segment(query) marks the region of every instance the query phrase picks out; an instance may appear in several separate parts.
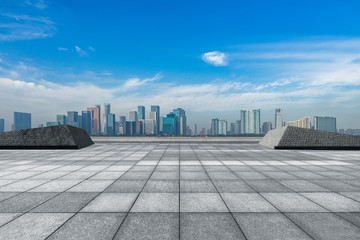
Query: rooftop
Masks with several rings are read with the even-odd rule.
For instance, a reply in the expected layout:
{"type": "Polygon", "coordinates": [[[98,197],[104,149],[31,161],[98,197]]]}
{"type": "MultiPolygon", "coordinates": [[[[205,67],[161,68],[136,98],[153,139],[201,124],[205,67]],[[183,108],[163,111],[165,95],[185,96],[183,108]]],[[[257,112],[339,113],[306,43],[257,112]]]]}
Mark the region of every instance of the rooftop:
{"type": "Polygon", "coordinates": [[[96,144],[80,150],[0,150],[0,239],[188,239],[333,239],[358,239],[360,235],[360,151],[324,151],[272,150],[256,144],[257,139],[211,138],[94,138],[96,144]]]}

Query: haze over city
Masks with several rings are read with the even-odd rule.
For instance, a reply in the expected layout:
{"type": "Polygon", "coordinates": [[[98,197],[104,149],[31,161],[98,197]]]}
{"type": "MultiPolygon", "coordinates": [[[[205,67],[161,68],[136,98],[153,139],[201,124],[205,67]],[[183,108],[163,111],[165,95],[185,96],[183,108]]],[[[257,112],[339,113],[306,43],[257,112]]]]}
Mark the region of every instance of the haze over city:
{"type": "Polygon", "coordinates": [[[167,113],[178,107],[186,110],[189,125],[198,124],[198,128],[209,128],[212,118],[226,119],[230,123],[240,119],[240,109],[261,109],[261,121],[274,121],[274,108],[282,108],[284,121],[296,120],[306,116],[332,116],[337,118],[338,128],[359,128],[360,108],[360,50],[358,1],[343,1],[340,6],[336,1],[275,2],[259,1],[248,3],[233,1],[184,1],[178,2],[154,1],[53,1],[33,0],[15,1],[5,0],[0,2],[0,99],[1,103],[0,118],[7,118],[5,129],[10,130],[14,111],[31,112],[33,125],[53,120],[57,114],[65,114],[68,110],[80,111],[88,107],[107,102],[112,103],[112,112],[118,115],[127,115],[129,111],[136,110],[138,105],[161,105],[161,113],[167,113]]]}

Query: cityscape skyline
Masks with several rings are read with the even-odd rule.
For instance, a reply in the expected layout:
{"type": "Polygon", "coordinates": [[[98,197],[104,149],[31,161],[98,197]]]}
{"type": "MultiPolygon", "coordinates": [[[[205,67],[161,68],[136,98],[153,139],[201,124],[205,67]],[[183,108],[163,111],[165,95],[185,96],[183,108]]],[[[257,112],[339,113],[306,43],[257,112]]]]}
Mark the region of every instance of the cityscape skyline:
{"type": "MultiPolygon", "coordinates": [[[[0,3],[1,12],[0,41],[0,100],[3,104],[0,110],[1,118],[11,119],[13,111],[33,112],[33,121],[37,122],[70,109],[79,111],[96,103],[111,102],[115,113],[127,112],[142,103],[161,104],[163,109],[168,112],[175,106],[182,106],[191,118],[189,124],[197,123],[200,130],[214,118],[225,119],[231,123],[239,119],[235,109],[261,109],[264,119],[272,119],[273,109],[280,107],[287,113],[284,121],[300,119],[305,116],[336,116],[339,128],[359,128],[360,110],[360,37],[357,30],[360,17],[356,10],[360,2],[350,1],[340,6],[335,1],[319,1],[308,4],[292,3],[281,0],[275,4],[267,1],[247,2],[229,1],[225,3],[214,1],[185,1],[179,5],[166,1],[151,3],[145,1],[135,2],[111,1],[104,2],[19,0],[13,1],[5,0],[0,3]],[[335,20],[328,12],[335,12],[339,18],[335,20]],[[327,11],[322,10],[326,4],[327,11]]],[[[6,121],[6,129],[12,128],[6,121]]]]}

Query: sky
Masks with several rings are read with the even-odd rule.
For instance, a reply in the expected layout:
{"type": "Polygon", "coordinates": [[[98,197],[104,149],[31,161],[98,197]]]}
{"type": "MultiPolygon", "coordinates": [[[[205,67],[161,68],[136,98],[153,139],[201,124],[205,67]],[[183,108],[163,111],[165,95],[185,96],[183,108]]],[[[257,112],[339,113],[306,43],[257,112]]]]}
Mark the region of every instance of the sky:
{"type": "Polygon", "coordinates": [[[120,1],[56,0],[0,0],[0,118],[5,118],[6,129],[10,130],[14,111],[32,113],[32,126],[49,121],[55,121],[55,114],[65,114],[70,110],[80,111],[97,104],[111,103],[113,114],[127,116],[129,111],[136,110],[138,105],[145,105],[147,113],[152,105],[161,105],[161,116],[179,107],[186,110],[190,127],[196,122],[199,129],[203,127],[209,128],[212,118],[226,119],[229,123],[240,119],[240,109],[261,108],[261,121],[274,121],[274,108],[283,108],[284,121],[296,120],[306,116],[333,116],[337,118],[338,128],[360,128],[360,15],[358,11],[360,4],[359,0],[296,1],[292,0],[216,1],[154,1],[124,0],[120,1]]]}

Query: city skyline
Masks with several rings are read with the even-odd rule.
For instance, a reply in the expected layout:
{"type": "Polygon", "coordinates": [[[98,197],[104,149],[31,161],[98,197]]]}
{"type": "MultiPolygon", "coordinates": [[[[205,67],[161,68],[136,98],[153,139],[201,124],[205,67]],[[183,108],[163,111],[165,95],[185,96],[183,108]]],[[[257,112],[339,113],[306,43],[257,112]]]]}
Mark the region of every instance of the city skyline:
{"type": "MultiPolygon", "coordinates": [[[[5,0],[0,3],[0,19],[3,23],[0,27],[0,101],[4,103],[0,111],[0,118],[10,119],[14,111],[32,112],[34,123],[70,109],[81,111],[83,107],[105,102],[113,103],[115,113],[125,113],[142,103],[162,105],[163,110],[169,113],[175,105],[184,108],[191,117],[189,125],[198,124],[200,130],[214,118],[225,119],[229,122],[234,122],[239,118],[236,109],[262,109],[262,118],[272,120],[273,109],[280,107],[284,110],[284,121],[296,120],[306,116],[333,116],[337,118],[339,128],[359,128],[360,110],[360,37],[357,31],[360,17],[356,10],[360,3],[356,1],[348,1],[340,6],[335,1],[299,3],[259,1],[255,3],[232,1],[219,2],[213,1],[183,2],[179,5],[166,1],[151,3],[144,1],[137,2],[107,1],[103,2],[22,0],[15,1],[5,0]],[[338,19],[334,19],[332,12],[336,12],[338,19]]],[[[5,129],[12,128],[6,120],[5,129]]]]}

